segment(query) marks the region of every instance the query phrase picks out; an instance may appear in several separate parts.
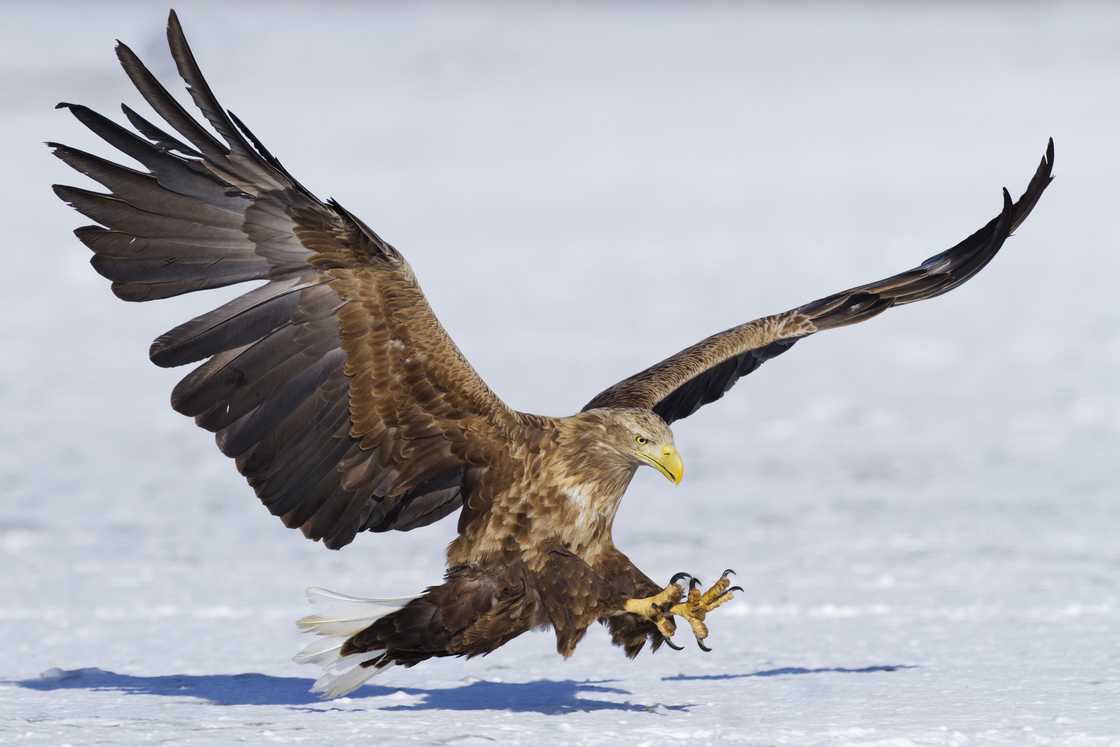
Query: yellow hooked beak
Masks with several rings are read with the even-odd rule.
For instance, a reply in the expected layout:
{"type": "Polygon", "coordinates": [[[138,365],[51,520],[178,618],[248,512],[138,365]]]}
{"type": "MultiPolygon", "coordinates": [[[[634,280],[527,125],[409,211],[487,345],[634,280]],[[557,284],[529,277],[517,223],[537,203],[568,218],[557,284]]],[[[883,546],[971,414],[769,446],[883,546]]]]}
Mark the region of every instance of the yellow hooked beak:
{"type": "Polygon", "coordinates": [[[674,447],[670,445],[663,445],[660,450],[657,457],[643,452],[638,454],[641,458],[656,469],[674,484],[679,484],[683,477],[683,462],[674,447]]]}

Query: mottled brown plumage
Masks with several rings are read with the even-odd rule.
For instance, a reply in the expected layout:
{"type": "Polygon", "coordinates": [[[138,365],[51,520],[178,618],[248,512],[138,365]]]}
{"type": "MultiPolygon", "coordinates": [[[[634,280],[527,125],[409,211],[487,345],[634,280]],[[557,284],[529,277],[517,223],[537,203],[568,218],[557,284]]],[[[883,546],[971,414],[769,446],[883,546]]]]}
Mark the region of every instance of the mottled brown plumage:
{"type": "Polygon", "coordinates": [[[144,166],[139,171],[57,143],[48,144],[59,158],[109,189],[108,193],[57,185],[56,194],[97,223],[75,231],[118,298],[139,302],[248,281],[261,283],[245,294],[162,335],[151,345],[150,358],[160,367],[202,362],[173,388],[172,406],[212,432],[272,514],[333,550],[350,543],[359,531],[410,530],[459,511],[458,535],[448,549],[445,581],[410,600],[362,600],[315,589],[308,594],[328,611],[300,622],[329,639],[307,647],[300,659],[328,665],[318,690],[339,695],[390,664],[413,665],[429,657],[485,654],[532,627],[552,627],[560,653],[569,656],[592,623],[600,621],[630,657],[650,642],[655,650],[674,632],[674,616],[688,620],[701,643],[707,634],[703,616],[731,597],[726,577],[704,595],[654,583],[611,543],[611,529],[619,503],[637,468],[646,463],[678,483],[682,469],[667,425],[720,397],[742,376],[814,332],[863,321],[891,307],[942,294],[979,272],[1026,217],[1051,179],[1053,143],[1018,203],[1005,192],[1002,213],[963,242],[907,272],[721,332],[605,390],[575,416],[551,418],[512,411],[478,377],[434,316],[407,262],[398,251],[335,201],[322,202],[293,178],[235,115],[223,109],[206,83],[173,13],[167,30],[171,53],[188,91],[217,137],[184,110],[126,45],[117,46],[120,62],[140,93],[175,135],[123,106],[134,132],[78,104],[61,104],[103,140],[144,166]]]}

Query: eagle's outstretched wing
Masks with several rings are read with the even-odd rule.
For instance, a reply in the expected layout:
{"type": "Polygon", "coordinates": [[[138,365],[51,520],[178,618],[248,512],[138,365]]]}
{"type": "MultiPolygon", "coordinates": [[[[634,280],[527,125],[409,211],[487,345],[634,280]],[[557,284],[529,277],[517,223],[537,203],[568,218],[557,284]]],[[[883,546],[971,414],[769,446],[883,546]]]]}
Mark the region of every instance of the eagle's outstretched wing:
{"type": "Polygon", "coordinates": [[[891,307],[934,297],[953,289],[980,271],[1000,249],[1006,239],[1027,217],[1052,178],[1054,150],[1052,139],[1036,172],[1023,195],[1014,204],[1005,188],[1003,211],[982,228],[953,247],[924,261],[919,267],[873,283],[846,290],[783,313],[758,319],[712,336],[601,392],[584,408],[631,407],[651,409],[669,423],[688,416],[702,406],[719,399],[741,377],[793,346],[798,340],[819,331],[864,321],[891,307]]]}
{"type": "Polygon", "coordinates": [[[144,301],[248,281],[266,281],[245,294],[162,335],[151,345],[150,358],[160,367],[205,361],[174,387],[171,405],[217,435],[219,449],[234,459],[269,511],[333,549],[348,544],[359,530],[405,530],[433,522],[461,506],[461,488],[470,468],[485,465],[498,433],[519,419],[480,379],[439,324],[402,255],[337,203],[322,203],[295,180],[233,114],[221,108],[203,77],[173,11],[167,28],[171,54],[197,105],[222,140],[216,138],[178,104],[125,44],[116,49],[123,68],[150,105],[187,143],[123,106],[125,115],[142,137],[83,106],[61,103],[98,136],[148,168],[141,172],[54,142],[48,144],[61,160],[110,189],[109,194],[56,185],[56,194],[99,224],[77,229],[76,236],[94,252],[92,263],[122,300],[144,301]]]}

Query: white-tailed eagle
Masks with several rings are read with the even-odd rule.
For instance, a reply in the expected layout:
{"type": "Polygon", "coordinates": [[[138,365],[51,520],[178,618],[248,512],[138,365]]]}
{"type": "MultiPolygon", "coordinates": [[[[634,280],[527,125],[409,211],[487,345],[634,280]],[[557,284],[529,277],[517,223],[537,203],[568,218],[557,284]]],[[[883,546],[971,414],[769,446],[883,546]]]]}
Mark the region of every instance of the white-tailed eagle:
{"type": "Polygon", "coordinates": [[[636,469],[647,464],[677,484],[683,471],[669,425],[723,396],[740,378],[814,333],[867,320],[892,307],[941,295],[969,279],[986,265],[1030,212],[1051,180],[1053,142],[1018,202],[1004,190],[1000,214],[967,238],[910,270],[720,332],[604,390],[575,415],[551,418],[512,410],[482,381],[439,324],[403,255],[335,201],[322,201],[295,179],[234,114],[221,107],[199,69],[174,12],[167,27],[171,56],[211,131],[186,111],[124,43],[116,48],[125,72],[165,126],[123,106],[130,129],[78,104],[59,104],[110,145],[144,166],[142,171],[54,142],[53,154],[106,188],[107,193],[56,185],[58,196],[96,223],[75,231],[119,299],[143,302],[238,283],[260,281],[251,291],[162,335],[151,345],[150,358],[158,366],[198,365],[172,391],[171,406],[211,432],[272,514],[333,550],[349,544],[359,532],[408,531],[458,512],[458,535],[448,549],[445,581],[413,598],[389,601],[354,598],[314,589],[308,595],[322,608],[300,625],[321,635],[297,658],[326,667],[315,689],[331,697],[347,692],[390,664],[410,666],[432,657],[484,655],[531,628],[552,627],[561,654],[569,656],[592,622],[601,621],[629,657],[672,640],[676,617],[687,621],[701,646],[707,635],[704,616],[732,596],[727,572],[707,591],[683,573],[662,585],[645,576],[611,541],[612,521],[636,469]]]}

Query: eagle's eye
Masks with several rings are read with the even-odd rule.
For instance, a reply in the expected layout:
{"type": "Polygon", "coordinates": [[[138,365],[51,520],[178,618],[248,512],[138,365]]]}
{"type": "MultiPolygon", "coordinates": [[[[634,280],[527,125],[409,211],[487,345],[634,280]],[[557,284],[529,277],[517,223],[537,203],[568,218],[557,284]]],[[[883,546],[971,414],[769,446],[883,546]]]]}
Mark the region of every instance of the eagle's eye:
{"type": "Polygon", "coordinates": [[[648,443],[648,439],[644,437],[640,436],[636,436],[635,440],[637,444],[642,445],[644,445],[648,443]]]}

